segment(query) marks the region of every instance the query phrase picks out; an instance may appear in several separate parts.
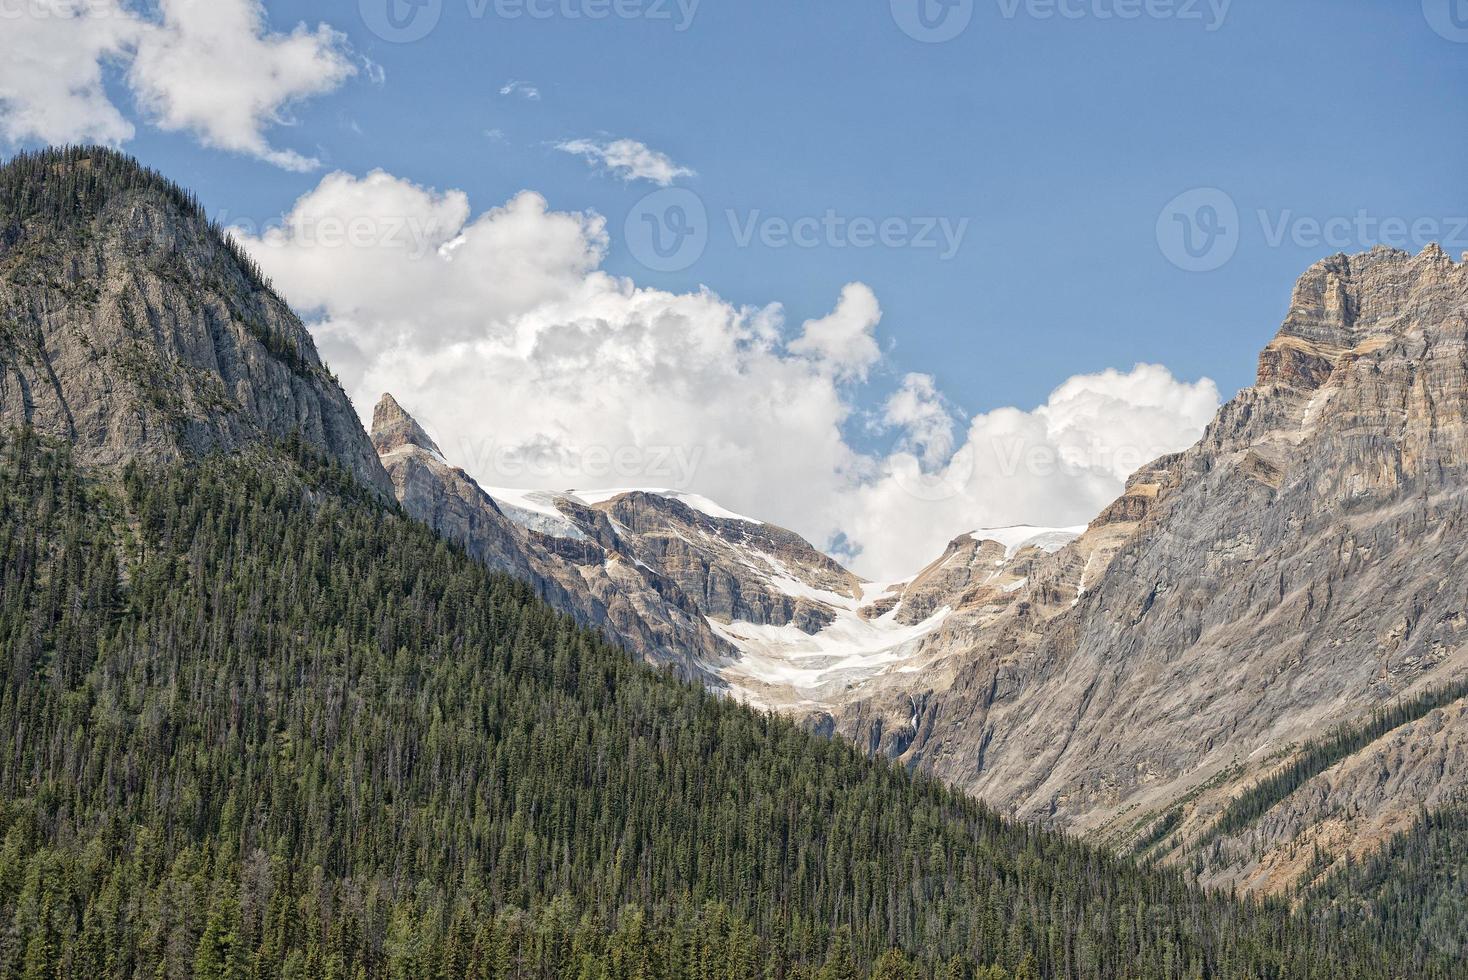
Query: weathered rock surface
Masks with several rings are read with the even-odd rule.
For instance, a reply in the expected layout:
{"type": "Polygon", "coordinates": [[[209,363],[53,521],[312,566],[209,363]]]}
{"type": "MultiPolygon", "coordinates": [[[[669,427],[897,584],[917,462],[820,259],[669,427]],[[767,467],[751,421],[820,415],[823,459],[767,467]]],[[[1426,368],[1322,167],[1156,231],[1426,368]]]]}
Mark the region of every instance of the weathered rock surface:
{"type": "Polygon", "coordinates": [[[348,467],[365,483],[387,493],[387,480],[356,414],[335,379],[321,363],[311,337],[299,320],[182,191],[123,156],[104,150],[67,150],[22,157],[3,168],[0,197],[0,425],[33,427],[40,434],[69,441],[82,464],[115,467],[135,458],[167,459],[298,436],[348,467]]]}
{"type": "MultiPolygon", "coordinates": [[[[685,674],[747,701],[815,718],[816,724],[831,724],[825,712],[853,682],[901,659],[948,611],[904,619],[900,588],[868,585],[789,530],[731,514],[703,498],[672,491],[534,492],[480,488],[468,475],[448,463],[426,432],[388,395],[375,411],[374,440],[404,508],[496,569],[532,580],[552,603],[609,632],[652,663],[675,665],[685,674]]],[[[1005,555],[1005,548],[995,544],[986,554],[1005,555]]]]}

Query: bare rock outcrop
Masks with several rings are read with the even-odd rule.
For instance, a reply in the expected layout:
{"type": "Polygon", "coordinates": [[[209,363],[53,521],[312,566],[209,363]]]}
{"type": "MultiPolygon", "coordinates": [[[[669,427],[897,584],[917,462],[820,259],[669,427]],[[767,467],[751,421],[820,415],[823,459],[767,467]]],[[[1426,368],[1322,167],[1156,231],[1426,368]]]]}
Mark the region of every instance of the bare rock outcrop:
{"type": "Polygon", "coordinates": [[[400,505],[409,515],[425,523],[494,570],[532,582],[547,601],[591,627],[601,629],[650,663],[674,666],[683,676],[720,687],[715,668],[734,651],[711,630],[698,608],[673,582],[628,557],[609,523],[565,539],[519,525],[462,470],[449,464],[428,434],[390,394],[382,397],[374,413],[372,437],[400,505]]]}

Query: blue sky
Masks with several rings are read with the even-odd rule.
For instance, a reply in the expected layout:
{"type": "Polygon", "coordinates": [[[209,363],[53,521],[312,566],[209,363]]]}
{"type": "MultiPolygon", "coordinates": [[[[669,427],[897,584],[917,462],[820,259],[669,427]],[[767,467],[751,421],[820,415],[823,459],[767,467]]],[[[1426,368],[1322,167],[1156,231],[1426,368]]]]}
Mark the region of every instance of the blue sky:
{"type": "Polygon", "coordinates": [[[961,531],[1009,524],[1078,525],[1096,515],[1142,462],[1193,444],[1223,398],[1252,381],[1257,353],[1278,328],[1299,273],[1324,256],[1387,244],[1468,253],[1468,0],[740,0],[169,0],[32,0],[0,9],[0,147],[88,139],[120,144],[189,187],[249,246],[304,316],[362,413],[390,389],[486,487],[662,486],[692,491],[797,530],[876,578],[912,571],[961,531]],[[376,235],[345,248],[318,240],[322,220],[368,220],[376,235]],[[408,247],[386,231],[403,216],[441,229],[408,247]],[[632,169],[586,158],[620,151],[632,169]],[[690,246],[659,257],[651,238],[690,246]]]}
{"type": "MultiPolygon", "coordinates": [[[[1250,382],[1255,354],[1276,328],[1298,272],[1325,254],[1369,246],[1380,233],[1272,243],[1270,230],[1287,217],[1437,220],[1454,256],[1468,248],[1468,233],[1448,220],[1468,212],[1468,47],[1435,34],[1416,0],[1234,0],[1216,31],[1216,8],[1177,9],[1190,18],[1100,19],[1115,0],[1075,3],[1078,19],[1033,17],[1044,6],[977,0],[968,29],[948,43],[920,43],[902,33],[887,2],[703,0],[685,31],[676,5],[636,19],[504,18],[473,0],[444,0],[437,27],[415,43],[389,43],[371,33],[356,2],[269,2],[273,28],[326,20],[386,72],[382,86],[359,79],[294,111],[299,124],[276,139],[356,174],[378,167],[431,186],[464,188],[481,208],[533,187],[559,209],[593,208],[609,217],[614,240],[607,268],[676,290],[704,284],[737,302],[784,301],[793,319],[819,315],[846,281],[870,283],[885,308],[882,335],[900,369],[930,372],[966,411],[1037,403],[1066,376],[1153,360],[1188,378],[1209,374],[1227,392],[1250,382]],[[651,273],[620,247],[620,219],[651,188],[607,179],[549,144],[599,134],[635,138],[698,173],[685,183],[705,201],[713,224],[708,250],[685,272],[651,273]],[[741,247],[726,215],[733,208],[742,223],[759,216],[968,220],[957,256],[921,248],[741,247]],[[1242,213],[1238,253],[1223,268],[1201,274],[1177,269],[1157,246],[1156,219],[1168,200],[1198,186],[1225,189],[1242,213]],[[542,93],[538,101],[498,95],[505,82],[522,79],[542,93]]],[[[318,179],[195,146],[188,136],[142,130],[132,149],[201,191],[211,209],[269,220],[318,179]]]]}

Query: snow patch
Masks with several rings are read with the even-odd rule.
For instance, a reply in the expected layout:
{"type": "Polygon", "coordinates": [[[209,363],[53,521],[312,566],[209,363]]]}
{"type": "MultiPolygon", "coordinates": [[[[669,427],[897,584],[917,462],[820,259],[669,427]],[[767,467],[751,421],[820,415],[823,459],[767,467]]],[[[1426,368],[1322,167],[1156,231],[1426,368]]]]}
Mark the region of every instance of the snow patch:
{"type": "Polygon", "coordinates": [[[564,495],[545,491],[501,488],[483,488],[512,522],[527,529],[547,536],[575,540],[585,540],[586,536],[572,521],[564,516],[556,505],[556,500],[564,495]]]}
{"type": "Polygon", "coordinates": [[[977,541],[992,541],[1006,548],[1006,560],[1011,559],[1025,548],[1035,547],[1052,554],[1061,550],[1082,535],[1088,529],[1085,525],[1066,528],[1051,528],[1020,525],[1000,528],[983,528],[970,532],[969,536],[977,541]]]}
{"type": "Polygon", "coordinates": [[[594,506],[631,493],[639,492],[678,501],[698,512],[715,519],[737,521],[755,525],[763,525],[761,521],[728,510],[709,498],[696,494],[677,490],[646,488],[622,488],[591,491],[571,491],[565,494],[589,506],[594,506]]]}
{"type": "MultiPolygon", "coordinates": [[[[903,664],[916,654],[920,640],[938,628],[952,612],[945,606],[919,624],[905,625],[896,621],[895,610],[875,619],[863,619],[858,613],[859,601],[846,598],[847,607],[837,608],[835,621],[813,636],[794,626],[757,625],[744,622],[722,623],[709,619],[710,627],[739,651],[740,658],[719,672],[741,699],[758,703],[789,703],[789,699],[771,698],[769,688],[791,692],[796,703],[812,707],[824,703],[823,691],[856,683],[903,664]]],[[[883,595],[891,586],[880,584],[871,588],[883,595]]]]}

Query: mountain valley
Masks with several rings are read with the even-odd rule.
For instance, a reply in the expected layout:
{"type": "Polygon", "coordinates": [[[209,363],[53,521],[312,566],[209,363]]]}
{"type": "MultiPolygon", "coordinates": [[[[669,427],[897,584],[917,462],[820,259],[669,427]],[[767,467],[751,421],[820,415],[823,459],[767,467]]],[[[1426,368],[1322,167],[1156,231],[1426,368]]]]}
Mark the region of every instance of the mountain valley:
{"type": "Polygon", "coordinates": [[[1468,261],[1385,249],[1320,261],[1297,284],[1283,328],[1261,355],[1257,383],[1226,404],[1196,447],[1148,464],[1088,527],[970,529],[906,581],[867,583],[798,535],[680,489],[526,491],[480,487],[391,394],[365,429],[302,323],[189,194],[113,150],[77,148],[21,155],[0,169],[0,479],[6,742],[0,749],[0,976],[712,978],[844,979],[891,967],[908,979],[1462,977],[1461,809],[1468,771],[1468,261]]]}

